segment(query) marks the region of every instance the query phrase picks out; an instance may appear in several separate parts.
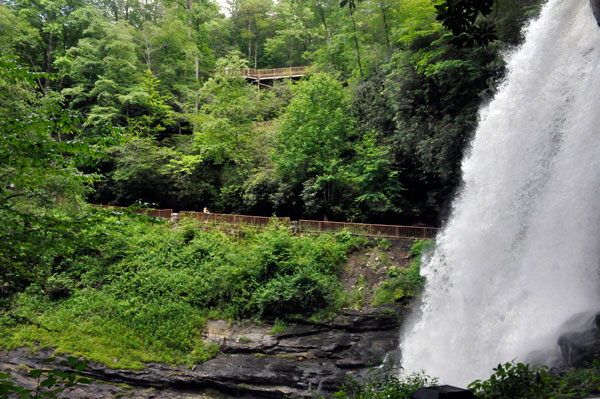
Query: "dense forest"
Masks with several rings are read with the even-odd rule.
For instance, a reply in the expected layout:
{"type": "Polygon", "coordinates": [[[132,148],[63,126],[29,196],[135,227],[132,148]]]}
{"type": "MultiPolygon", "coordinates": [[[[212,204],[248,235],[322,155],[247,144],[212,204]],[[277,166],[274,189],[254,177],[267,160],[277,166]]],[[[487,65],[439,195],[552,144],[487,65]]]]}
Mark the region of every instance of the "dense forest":
{"type": "MultiPolygon", "coordinates": [[[[226,12],[209,0],[168,1],[106,0],[4,0],[0,6],[0,45],[3,77],[2,112],[14,118],[5,124],[22,127],[26,116],[52,125],[53,143],[38,141],[39,137],[24,145],[60,147],[78,145],[78,160],[67,159],[86,193],[79,193],[91,203],[125,205],[140,202],[177,210],[200,210],[207,206],[213,212],[316,218],[343,221],[441,224],[450,198],[460,183],[460,160],[476,124],[478,106],[487,99],[503,73],[502,53],[519,42],[521,24],[539,9],[540,0],[482,2],[467,15],[452,19],[453,8],[436,7],[430,0],[330,0],[229,0],[226,12]],[[300,81],[279,80],[260,90],[237,73],[240,67],[269,68],[310,65],[312,71],[300,81]],[[478,23],[465,33],[469,21],[478,23]]],[[[39,161],[43,164],[48,151],[39,152],[39,161]]],[[[5,184],[18,184],[3,176],[5,184]]]]}

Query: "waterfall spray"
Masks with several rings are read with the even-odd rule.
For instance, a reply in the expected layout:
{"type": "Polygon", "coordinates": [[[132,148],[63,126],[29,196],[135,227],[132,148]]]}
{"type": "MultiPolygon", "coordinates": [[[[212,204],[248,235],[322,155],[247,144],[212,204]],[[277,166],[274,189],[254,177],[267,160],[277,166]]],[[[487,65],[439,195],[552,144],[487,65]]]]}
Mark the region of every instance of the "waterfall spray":
{"type": "Polygon", "coordinates": [[[423,370],[447,383],[464,385],[478,378],[487,378],[496,364],[512,360],[527,361],[527,355],[538,348],[555,347],[562,324],[577,312],[600,309],[600,32],[592,13],[589,0],[550,0],[544,7],[540,16],[526,28],[524,44],[509,57],[507,76],[493,101],[480,112],[480,122],[469,152],[462,164],[463,187],[453,206],[451,218],[437,240],[434,252],[421,270],[427,280],[420,308],[413,323],[408,323],[402,335],[402,366],[408,372],[423,370]]]}

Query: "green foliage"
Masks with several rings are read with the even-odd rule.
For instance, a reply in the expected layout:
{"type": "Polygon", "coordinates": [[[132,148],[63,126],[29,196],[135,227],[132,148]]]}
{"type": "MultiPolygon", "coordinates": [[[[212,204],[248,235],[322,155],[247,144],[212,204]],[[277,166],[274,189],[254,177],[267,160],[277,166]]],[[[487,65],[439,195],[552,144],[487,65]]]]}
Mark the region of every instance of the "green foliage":
{"type": "Polygon", "coordinates": [[[140,368],[145,361],[192,364],[215,356],[218,347],[202,343],[201,332],[209,315],[231,318],[285,317],[292,314],[311,314],[322,309],[339,310],[344,297],[337,276],[348,252],[357,246],[358,239],[344,236],[339,241],[335,236],[299,237],[291,234],[288,227],[274,224],[262,232],[248,230],[242,240],[196,222],[184,221],[176,228],[143,216],[96,209],[98,223],[80,232],[81,240],[77,251],[64,258],[53,268],[54,276],[43,286],[35,284],[13,298],[9,311],[0,315],[0,340],[5,348],[35,345],[55,347],[58,352],[85,356],[90,360],[116,367],[140,368]]]}
{"type": "Polygon", "coordinates": [[[460,158],[477,121],[477,109],[504,70],[499,51],[519,42],[522,23],[539,9],[541,0],[497,0],[493,8],[490,1],[442,1],[435,5],[429,0],[344,0],[349,9],[340,8],[339,0],[320,0],[306,3],[289,0],[243,0],[230,3],[229,16],[221,14],[215,1],[150,3],[114,1],[15,0],[0,6],[0,48],[3,54],[13,54],[32,71],[48,73],[35,75],[36,89],[51,99],[53,90],[64,95],[59,107],[81,112],[83,134],[98,139],[117,128],[123,139],[100,166],[101,182],[96,185],[93,202],[128,204],[138,199],[174,208],[201,209],[205,206],[217,211],[270,215],[275,212],[295,217],[328,217],[343,220],[406,224],[417,222],[436,224],[439,210],[459,182],[460,158]],[[238,68],[253,67],[261,68],[312,65],[313,76],[293,91],[289,82],[259,89],[242,79],[238,68]],[[486,47],[485,38],[491,9],[499,40],[486,47]],[[474,47],[456,48],[449,31],[464,30],[460,34],[474,47]],[[147,183],[137,182],[126,192],[124,176],[143,176],[147,183]],[[129,143],[131,136],[149,138],[143,145],[129,143]],[[129,161],[139,156],[144,167],[137,168],[129,161]],[[315,102],[306,101],[312,81],[315,102]],[[330,83],[318,73],[326,71],[330,83]]]}
{"type": "Polygon", "coordinates": [[[551,372],[546,366],[531,366],[527,364],[512,362],[498,365],[489,379],[484,381],[478,380],[469,385],[469,389],[481,399],[510,399],[514,398],[533,399],[549,398],[553,399],[582,398],[600,392],[600,363],[596,361],[586,367],[578,369],[572,369],[559,374],[551,372]]]}
{"type": "Polygon", "coordinates": [[[554,379],[546,367],[539,366],[531,367],[527,364],[510,362],[512,363],[499,364],[494,370],[494,374],[486,381],[476,381],[469,385],[469,389],[483,399],[489,399],[493,398],[502,399],[516,398],[531,399],[548,397],[553,390],[554,379]]]}
{"type": "Polygon", "coordinates": [[[421,260],[423,253],[431,249],[433,242],[429,240],[416,240],[409,252],[409,256],[413,258],[407,268],[401,269],[394,267],[389,268],[387,278],[377,289],[374,294],[373,305],[390,304],[404,301],[418,295],[424,284],[425,280],[423,276],[421,276],[420,271],[421,260]]]}
{"type": "MultiPolygon", "coordinates": [[[[582,369],[573,369],[560,373],[550,371],[547,366],[531,366],[526,364],[511,362],[498,365],[494,370],[494,374],[486,381],[477,380],[469,385],[469,389],[481,399],[563,399],[572,398],[581,399],[600,392],[600,363],[596,361],[582,369]]],[[[344,399],[356,398],[365,399],[408,399],[418,388],[437,385],[439,381],[422,373],[408,376],[400,374],[395,370],[379,369],[362,381],[350,379],[344,384],[343,388],[334,395],[335,398],[344,399]]]]}
{"type": "Polygon", "coordinates": [[[295,95],[283,116],[278,138],[278,145],[275,162],[281,176],[299,191],[304,203],[305,214],[310,215],[325,214],[334,215],[335,197],[340,194],[343,184],[343,167],[347,161],[343,155],[351,149],[351,142],[356,136],[355,123],[349,112],[349,104],[341,83],[332,76],[325,74],[318,74],[299,84],[295,91],[295,95]]]}
{"type": "Polygon", "coordinates": [[[0,130],[3,134],[0,146],[0,262],[3,266],[0,270],[0,298],[35,281],[42,281],[49,275],[53,259],[70,253],[76,244],[76,234],[88,223],[79,219],[82,212],[82,200],[95,176],[78,172],[77,165],[90,164],[97,155],[99,147],[88,147],[87,143],[78,140],[76,121],[69,115],[61,110],[61,98],[55,95],[40,96],[35,90],[38,86],[36,77],[10,58],[0,58],[0,130]]]}
{"type": "Polygon", "coordinates": [[[271,334],[277,334],[282,333],[286,331],[287,327],[286,323],[282,320],[278,318],[278,319],[275,320],[273,327],[269,332],[271,334]]]}
{"type": "Polygon", "coordinates": [[[117,201],[129,205],[142,198],[146,201],[152,203],[158,203],[162,197],[159,193],[168,191],[172,182],[169,175],[170,171],[167,166],[176,154],[170,148],[163,146],[157,146],[151,138],[145,137],[135,137],[118,146],[111,147],[111,154],[114,160],[115,168],[109,175],[110,180],[104,180],[98,190],[108,190],[117,201]]]}
{"type": "Polygon", "coordinates": [[[364,381],[360,381],[350,379],[344,384],[343,389],[334,394],[334,398],[339,399],[348,399],[352,398],[359,399],[409,399],[416,390],[422,387],[432,386],[437,384],[437,380],[422,373],[418,373],[406,376],[406,375],[398,376],[397,370],[390,370],[385,368],[372,372],[364,381]]]}
{"type": "MultiPolygon", "coordinates": [[[[59,397],[66,388],[71,388],[78,384],[88,384],[91,382],[89,378],[82,377],[76,372],[65,372],[54,369],[31,369],[28,376],[37,380],[37,386],[33,389],[28,389],[18,386],[10,374],[0,372],[0,399],[6,399],[16,397],[23,399],[27,398],[38,399],[42,398],[55,399],[59,397]]],[[[61,361],[60,365],[67,366],[76,371],[84,371],[88,363],[71,356],[65,361],[61,361]]],[[[49,362],[55,360],[51,358],[49,362]]]]}
{"type": "Polygon", "coordinates": [[[497,39],[494,26],[487,21],[480,20],[493,12],[494,0],[467,0],[465,1],[447,0],[435,6],[438,14],[437,18],[455,36],[453,42],[461,46],[472,46],[476,44],[482,46],[486,46],[491,42],[497,39]]]}
{"type": "Polygon", "coordinates": [[[433,250],[434,242],[435,241],[429,240],[418,239],[414,241],[414,242],[409,251],[408,255],[412,258],[420,258],[423,254],[433,250]]]}
{"type": "Polygon", "coordinates": [[[360,137],[350,107],[347,95],[339,81],[329,74],[315,74],[308,80],[302,82],[294,89],[294,97],[282,117],[274,161],[279,175],[303,201],[304,215],[359,219],[364,215],[379,212],[400,211],[393,205],[398,199],[401,187],[397,179],[398,173],[393,170],[390,148],[380,145],[372,132],[360,137]]]}

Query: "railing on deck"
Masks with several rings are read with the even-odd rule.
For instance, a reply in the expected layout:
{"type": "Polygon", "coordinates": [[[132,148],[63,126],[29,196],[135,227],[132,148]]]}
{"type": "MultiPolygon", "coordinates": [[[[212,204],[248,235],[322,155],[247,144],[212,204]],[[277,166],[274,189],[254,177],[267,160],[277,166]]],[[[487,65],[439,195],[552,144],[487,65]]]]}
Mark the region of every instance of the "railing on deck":
{"type": "MultiPolygon", "coordinates": [[[[297,226],[297,231],[301,233],[333,233],[347,231],[355,235],[396,239],[433,239],[440,229],[429,227],[354,223],[308,220],[299,220],[297,226]]],[[[179,215],[180,219],[192,218],[200,222],[223,225],[236,226],[247,226],[264,227],[268,225],[273,218],[271,217],[212,213],[208,213],[192,211],[181,211],[179,215]]],[[[128,208],[118,206],[100,205],[93,205],[105,208],[118,209],[127,209],[133,212],[149,216],[170,219],[173,213],[172,209],[128,208]]],[[[292,223],[289,217],[276,217],[279,222],[290,227],[292,223]]]]}
{"type": "MultiPolygon", "coordinates": [[[[180,211],[180,219],[189,218],[193,218],[201,222],[217,224],[224,224],[234,226],[252,226],[263,227],[268,225],[273,218],[269,217],[256,216],[240,215],[229,214],[209,213],[190,211],[180,211]]],[[[288,225],[290,224],[290,218],[286,217],[278,217],[277,220],[281,223],[288,225]]]]}
{"type": "Polygon", "coordinates": [[[141,214],[151,217],[158,217],[167,219],[171,218],[173,211],[172,209],[163,209],[141,208],[129,208],[120,206],[104,205],[92,205],[108,209],[119,209],[123,210],[126,209],[134,213],[141,214]]]}
{"type": "Polygon", "coordinates": [[[300,77],[305,75],[309,71],[310,66],[299,66],[297,67],[278,68],[266,69],[258,69],[244,68],[240,70],[242,76],[251,79],[255,79],[259,80],[266,79],[276,79],[285,78],[300,77]]]}
{"type": "Polygon", "coordinates": [[[335,222],[307,220],[300,220],[298,226],[299,232],[326,233],[332,233],[344,231],[348,231],[353,234],[371,237],[393,238],[400,239],[430,239],[435,237],[439,229],[430,227],[406,226],[392,225],[370,224],[335,222]]]}

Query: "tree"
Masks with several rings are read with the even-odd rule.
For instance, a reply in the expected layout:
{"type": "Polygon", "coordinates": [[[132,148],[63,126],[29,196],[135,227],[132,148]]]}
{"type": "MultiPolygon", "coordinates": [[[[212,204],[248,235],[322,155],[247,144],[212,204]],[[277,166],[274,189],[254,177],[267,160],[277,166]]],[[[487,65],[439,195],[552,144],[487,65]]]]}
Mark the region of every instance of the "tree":
{"type": "Polygon", "coordinates": [[[402,207],[406,202],[402,195],[403,191],[399,171],[394,169],[393,160],[393,155],[390,147],[380,144],[374,131],[369,131],[355,144],[355,154],[348,168],[348,178],[352,192],[352,202],[347,208],[346,214],[350,220],[372,221],[376,219],[383,220],[389,219],[390,216],[396,218],[402,211],[402,207]]]}
{"type": "Polygon", "coordinates": [[[435,6],[438,14],[437,18],[454,36],[453,42],[460,46],[466,46],[470,47],[476,44],[485,47],[491,42],[497,39],[494,25],[484,18],[493,11],[495,0],[446,0],[435,6]]]}
{"type": "MultiPolygon", "coordinates": [[[[50,73],[54,71],[54,61],[57,53],[62,54],[64,50],[74,45],[78,38],[89,22],[84,1],[80,0],[17,0],[10,3],[12,8],[17,12],[21,21],[26,20],[31,27],[37,30],[41,42],[38,42],[24,61],[30,62],[30,67],[35,70],[50,73]]],[[[51,79],[49,75],[43,80],[41,88],[45,93],[49,92],[51,79]]]]}
{"type": "Polygon", "coordinates": [[[77,82],[73,87],[64,89],[62,93],[71,100],[71,106],[86,113],[88,117],[84,125],[98,132],[110,125],[127,126],[128,119],[136,115],[136,108],[142,103],[144,99],[139,90],[139,77],[138,72],[141,68],[137,56],[133,28],[124,21],[111,23],[99,18],[86,31],[86,37],[80,40],[77,46],[70,49],[66,57],[62,58],[58,62],[63,71],[77,82]]]}
{"type": "Polygon", "coordinates": [[[279,2],[274,6],[273,11],[272,22],[276,28],[274,36],[266,39],[265,46],[265,55],[270,60],[270,64],[275,67],[292,66],[304,65],[306,61],[303,57],[307,52],[314,51],[317,43],[311,24],[314,18],[314,16],[310,8],[300,1],[294,1],[288,0],[279,2]]]}
{"type": "Polygon", "coordinates": [[[357,60],[361,77],[363,77],[363,71],[361,62],[360,51],[358,40],[357,32],[356,21],[354,13],[355,13],[357,0],[340,0],[340,7],[344,7],[344,6],[348,5],[348,9],[352,19],[354,34],[354,40],[357,60]]]}
{"type": "Polygon", "coordinates": [[[272,0],[239,0],[233,3],[231,19],[234,31],[238,38],[239,47],[240,51],[247,53],[247,59],[251,65],[255,68],[262,66],[263,46],[266,38],[272,36],[269,18],[269,13],[272,7],[272,0]]]}
{"type": "Polygon", "coordinates": [[[86,143],[75,140],[77,133],[75,121],[62,110],[60,97],[52,93],[42,96],[35,90],[40,88],[33,75],[13,60],[2,56],[0,60],[0,129],[2,136],[0,143],[0,262],[3,266],[0,270],[0,298],[35,282],[43,281],[50,273],[53,259],[71,250],[75,244],[77,232],[86,221],[80,219],[83,200],[95,176],[82,173],[75,168],[97,155],[86,143]]]}
{"type": "Polygon", "coordinates": [[[344,192],[340,189],[344,182],[342,168],[352,150],[352,143],[357,133],[354,120],[351,115],[348,100],[341,83],[329,74],[315,74],[309,80],[301,81],[295,91],[295,95],[282,117],[281,126],[278,136],[278,144],[274,160],[282,180],[289,183],[302,198],[306,215],[321,215],[329,217],[344,213],[336,207],[344,192]]]}

